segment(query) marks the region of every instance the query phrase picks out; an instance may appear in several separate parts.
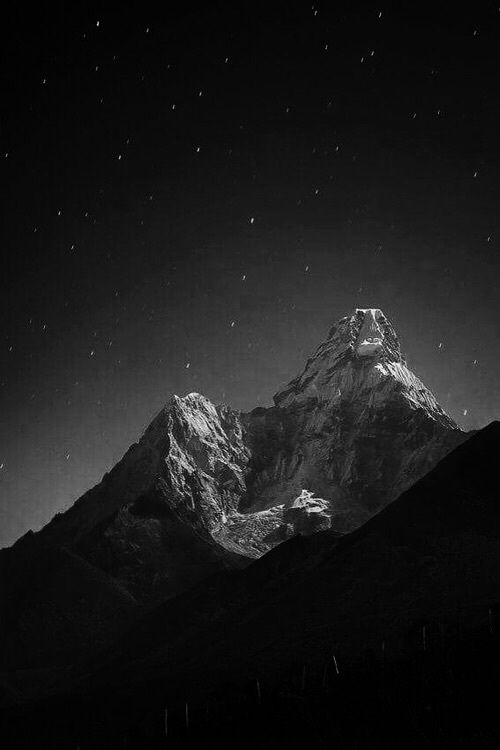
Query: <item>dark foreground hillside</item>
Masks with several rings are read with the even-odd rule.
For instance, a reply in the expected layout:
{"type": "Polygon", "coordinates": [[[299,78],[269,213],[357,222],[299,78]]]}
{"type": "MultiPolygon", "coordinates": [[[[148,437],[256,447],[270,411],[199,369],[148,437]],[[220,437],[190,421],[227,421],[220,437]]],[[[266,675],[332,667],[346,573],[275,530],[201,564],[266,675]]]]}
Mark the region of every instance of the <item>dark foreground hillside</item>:
{"type": "Polygon", "coordinates": [[[152,748],[316,748],[363,749],[413,748],[497,748],[500,741],[498,702],[500,686],[500,636],[496,633],[497,621],[488,617],[488,608],[481,607],[486,616],[482,629],[462,637],[433,630],[420,650],[405,658],[393,659],[382,652],[365,651],[356,664],[345,663],[339,653],[327,660],[322,670],[310,670],[310,665],[292,661],[281,679],[270,688],[264,679],[243,684],[227,684],[201,701],[166,701],[159,683],[116,696],[112,693],[100,696],[98,700],[60,701],[39,707],[27,718],[23,715],[11,715],[2,725],[3,746],[15,748],[152,748]]]}

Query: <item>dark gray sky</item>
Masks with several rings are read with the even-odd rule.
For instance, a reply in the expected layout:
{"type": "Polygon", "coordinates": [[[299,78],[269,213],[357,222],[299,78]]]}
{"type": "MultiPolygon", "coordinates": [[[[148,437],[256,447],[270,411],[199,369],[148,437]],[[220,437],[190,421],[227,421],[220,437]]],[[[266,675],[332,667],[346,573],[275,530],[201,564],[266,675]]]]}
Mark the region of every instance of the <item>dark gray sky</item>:
{"type": "Polygon", "coordinates": [[[465,428],[480,427],[499,415],[499,342],[498,37],[500,14],[493,2],[452,14],[420,5],[409,10],[351,4],[272,3],[243,8],[223,1],[198,12],[160,17],[145,13],[76,13],[64,6],[32,16],[12,15],[4,23],[4,111],[1,146],[4,192],[2,226],[4,257],[1,300],[3,328],[0,349],[0,440],[1,546],[47,521],[100,478],[138,436],[170,394],[196,391],[244,410],[269,403],[278,387],[297,373],[334,321],[356,307],[381,307],[394,324],[410,366],[436,394],[444,408],[465,428]]]}

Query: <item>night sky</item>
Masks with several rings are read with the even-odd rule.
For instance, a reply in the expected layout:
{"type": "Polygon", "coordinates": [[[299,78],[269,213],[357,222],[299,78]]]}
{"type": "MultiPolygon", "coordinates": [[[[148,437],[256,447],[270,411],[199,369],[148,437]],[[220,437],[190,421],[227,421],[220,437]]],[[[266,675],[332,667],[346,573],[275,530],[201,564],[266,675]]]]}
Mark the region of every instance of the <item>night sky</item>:
{"type": "Polygon", "coordinates": [[[335,320],[358,307],[380,307],[395,325],[409,365],[435,393],[443,407],[465,428],[481,427],[499,415],[499,95],[499,7],[493,3],[470,4],[462,11],[407,3],[406,8],[350,3],[246,4],[218,2],[196,12],[190,3],[161,17],[142,9],[80,12],[66,4],[33,14],[24,8],[2,19],[3,88],[0,168],[3,172],[0,373],[0,546],[10,543],[29,528],[37,529],[102,477],[137,437],[169,396],[194,391],[244,410],[270,404],[274,391],[297,373],[335,320]]]}

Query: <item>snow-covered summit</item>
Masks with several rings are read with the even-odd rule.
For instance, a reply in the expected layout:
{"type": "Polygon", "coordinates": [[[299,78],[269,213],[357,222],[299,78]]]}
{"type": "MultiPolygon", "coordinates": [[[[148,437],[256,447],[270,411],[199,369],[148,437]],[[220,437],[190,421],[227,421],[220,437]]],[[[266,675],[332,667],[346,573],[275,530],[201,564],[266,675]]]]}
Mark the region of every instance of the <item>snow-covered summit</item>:
{"type": "Polygon", "coordinates": [[[307,362],[303,371],[273,397],[277,406],[284,407],[314,400],[328,403],[333,407],[338,407],[343,403],[355,400],[366,403],[367,408],[374,409],[382,407],[391,401],[406,399],[411,409],[424,409],[431,418],[444,426],[456,429],[456,425],[440,406],[432,393],[406,365],[394,327],[389,320],[379,308],[356,308],[351,315],[341,318],[330,330],[326,339],[307,362]]]}
{"type": "Polygon", "coordinates": [[[381,355],[384,349],[384,341],[385,333],[383,329],[383,322],[386,319],[380,309],[356,309],[356,318],[361,313],[364,317],[356,342],[356,355],[359,357],[373,357],[381,355]]]}

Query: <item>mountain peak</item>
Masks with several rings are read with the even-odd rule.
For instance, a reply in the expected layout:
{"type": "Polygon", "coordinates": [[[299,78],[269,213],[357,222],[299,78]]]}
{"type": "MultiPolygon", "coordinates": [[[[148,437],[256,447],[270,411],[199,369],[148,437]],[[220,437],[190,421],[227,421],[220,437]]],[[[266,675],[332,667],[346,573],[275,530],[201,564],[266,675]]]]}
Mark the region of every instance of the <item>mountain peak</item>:
{"type": "Polygon", "coordinates": [[[372,410],[383,408],[390,403],[397,403],[403,398],[412,411],[418,410],[423,411],[434,421],[448,428],[459,429],[455,423],[440,406],[432,393],[406,365],[394,327],[380,308],[355,308],[351,314],[340,319],[330,330],[326,339],[307,362],[303,371],[274,396],[275,406],[284,407],[302,404],[312,401],[327,402],[333,409],[347,403],[358,402],[372,410]]]}
{"type": "Polygon", "coordinates": [[[355,308],[351,314],[340,319],[337,323],[333,325],[328,334],[327,341],[318,348],[316,355],[328,344],[328,350],[332,350],[332,343],[341,353],[347,349],[349,354],[354,358],[365,358],[369,360],[403,361],[398,337],[392,324],[380,308],[355,308]]]}

